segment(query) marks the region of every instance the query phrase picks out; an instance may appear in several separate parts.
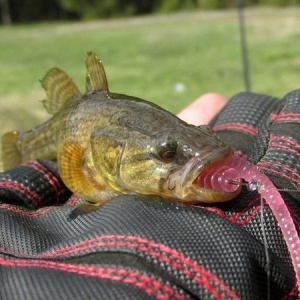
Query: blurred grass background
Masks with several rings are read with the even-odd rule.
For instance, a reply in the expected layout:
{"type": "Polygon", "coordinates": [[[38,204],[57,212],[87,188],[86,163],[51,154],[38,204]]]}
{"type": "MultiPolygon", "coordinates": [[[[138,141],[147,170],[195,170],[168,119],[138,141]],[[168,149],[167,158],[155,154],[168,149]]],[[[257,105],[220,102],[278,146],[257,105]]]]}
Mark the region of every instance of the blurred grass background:
{"type": "MultiPolygon", "coordinates": [[[[84,62],[87,51],[95,51],[104,63],[111,91],[137,96],[154,102],[175,113],[202,94],[208,92],[219,92],[229,97],[244,90],[241,61],[239,32],[236,10],[184,12],[171,14],[98,21],[58,23],[44,23],[0,27],[0,134],[15,129],[25,131],[49,118],[39,101],[43,99],[45,95],[40,85],[39,81],[51,67],[60,67],[66,71],[84,92],[85,67],[84,62]],[[179,82],[184,89],[180,91],[176,90],[179,82]]],[[[291,90],[300,87],[300,7],[290,7],[288,8],[253,8],[245,10],[246,26],[252,86],[252,91],[280,97],[291,90]]]]}

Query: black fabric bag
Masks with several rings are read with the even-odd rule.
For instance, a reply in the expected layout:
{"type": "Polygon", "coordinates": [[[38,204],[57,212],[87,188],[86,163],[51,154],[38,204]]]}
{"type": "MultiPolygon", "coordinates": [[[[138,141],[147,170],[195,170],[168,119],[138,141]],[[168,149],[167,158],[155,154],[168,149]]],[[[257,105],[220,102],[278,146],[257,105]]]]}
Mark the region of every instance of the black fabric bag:
{"type": "MultiPolygon", "coordinates": [[[[298,294],[294,272],[286,245],[272,212],[257,192],[249,192],[245,187],[237,198],[223,204],[189,206],[154,197],[128,195],[112,199],[97,211],[79,216],[74,220],[67,219],[79,199],[68,191],[59,177],[55,163],[47,161],[33,161],[0,174],[0,283],[0,299],[196,299],[269,299],[296,299],[298,294]],[[266,247],[268,251],[269,262],[266,255],[266,247]]],[[[288,188],[293,191],[282,193],[298,229],[300,221],[299,191],[300,179],[300,91],[295,91],[280,99],[249,93],[235,95],[211,124],[220,137],[239,151],[244,153],[268,175],[278,188],[288,188]]]]}

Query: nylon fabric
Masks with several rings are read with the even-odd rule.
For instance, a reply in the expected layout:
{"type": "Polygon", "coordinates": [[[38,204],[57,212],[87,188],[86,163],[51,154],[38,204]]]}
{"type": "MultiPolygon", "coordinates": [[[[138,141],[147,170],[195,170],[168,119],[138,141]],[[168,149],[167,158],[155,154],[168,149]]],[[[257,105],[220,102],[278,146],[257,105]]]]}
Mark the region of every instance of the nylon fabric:
{"type": "Polygon", "coordinates": [[[278,111],[278,107],[283,104],[276,98],[264,95],[243,92],[232,97],[217,118],[212,121],[211,125],[216,133],[217,132],[220,137],[235,149],[249,155],[250,160],[257,161],[262,157],[267,148],[268,130],[270,116],[274,111],[278,111]]]}
{"type": "Polygon", "coordinates": [[[282,184],[278,185],[283,188],[287,185],[292,189],[300,189],[300,165],[299,161],[300,153],[299,135],[300,129],[300,91],[296,90],[288,94],[284,97],[284,107],[279,113],[273,116],[273,121],[270,130],[269,146],[263,158],[259,161],[258,166],[270,176],[280,177],[282,184]]]}
{"type": "MultiPolygon", "coordinates": [[[[33,161],[6,172],[0,173],[0,280],[1,284],[0,299],[225,299],[287,299],[297,299],[297,288],[295,284],[295,277],[286,245],[272,212],[256,192],[249,192],[245,187],[236,199],[222,204],[188,206],[153,196],[127,195],[114,198],[106,203],[97,211],[78,216],[74,221],[67,218],[80,200],[68,191],[59,177],[55,163],[47,161],[33,161]],[[265,246],[268,250],[270,264],[266,259],[265,246]],[[263,225],[261,221],[261,209],[263,213],[263,225]]],[[[299,166],[299,137],[290,130],[298,127],[299,91],[290,93],[282,100],[258,94],[242,93],[234,96],[212,124],[221,138],[246,154],[251,155],[253,160],[263,157],[258,164],[262,171],[266,172],[278,187],[298,186],[299,166]]],[[[299,196],[297,192],[282,192],[283,196],[292,213],[297,229],[300,224],[299,196]]]]}

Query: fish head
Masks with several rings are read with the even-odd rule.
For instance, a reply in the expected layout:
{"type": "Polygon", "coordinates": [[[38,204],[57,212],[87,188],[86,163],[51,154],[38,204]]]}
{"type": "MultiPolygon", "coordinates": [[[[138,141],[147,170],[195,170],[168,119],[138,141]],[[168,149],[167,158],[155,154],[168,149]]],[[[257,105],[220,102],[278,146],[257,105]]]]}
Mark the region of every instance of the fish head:
{"type": "Polygon", "coordinates": [[[235,197],[239,192],[238,188],[231,192],[214,189],[204,184],[200,184],[198,179],[201,174],[216,165],[220,166],[223,162],[232,155],[233,149],[221,141],[208,126],[194,126],[183,123],[175,129],[171,128],[165,128],[154,134],[145,133],[140,131],[118,129],[117,131],[113,129],[114,134],[107,134],[109,141],[106,138],[105,147],[96,143],[97,149],[101,149],[94,158],[96,168],[107,178],[110,186],[122,193],[129,193],[149,195],[157,195],[180,202],[187,203],[195,203],[200,202],[207,203],[227,201],[235,197]],[[103,158],[103,149],[105,154],[103,158]]]}

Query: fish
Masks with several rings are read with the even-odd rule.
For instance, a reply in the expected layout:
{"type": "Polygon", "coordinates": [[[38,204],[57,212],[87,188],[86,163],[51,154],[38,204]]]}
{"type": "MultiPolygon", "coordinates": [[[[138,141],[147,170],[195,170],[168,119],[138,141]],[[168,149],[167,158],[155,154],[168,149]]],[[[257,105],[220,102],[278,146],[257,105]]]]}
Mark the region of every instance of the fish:
{"type": "Polygon", "coordinates": [[[46,93],[46,99],[42,101],[45,108],[52,116],[49,120],[27,132],[11,131],[2,136],[2,157],[4,170],[8,170],[22,163],[37,159],[57,160],[58,170],[63,182],[71,191],[82,199],[81,210],[88,212],[96,210],[108,200],[120,195],[129,194],[154,195],[187,204],[220,202],[227,201],[238,195],[239,189],[232,191],[222,191],[207,187],[198,179],[215,165],[220,165],[233,154],[233,149],[219,139],[208,125],[195,126],[187,123],[168,111],[149,101],[128,95],[110,92],[103,64],[93,52],[88,52],[86,60],[86,91],[83,95],[69,75],[59,68],[51,68],[40,82],[46,93]]]}

